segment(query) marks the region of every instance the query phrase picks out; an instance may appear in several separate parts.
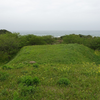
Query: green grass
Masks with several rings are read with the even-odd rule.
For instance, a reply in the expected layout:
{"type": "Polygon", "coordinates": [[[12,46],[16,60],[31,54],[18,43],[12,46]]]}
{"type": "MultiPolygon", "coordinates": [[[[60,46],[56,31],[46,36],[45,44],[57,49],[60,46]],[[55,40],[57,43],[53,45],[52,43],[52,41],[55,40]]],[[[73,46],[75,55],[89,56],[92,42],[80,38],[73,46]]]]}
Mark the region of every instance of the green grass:
{"type": "Polygon", "coordinates": [[[77,44],[64,44],[60,45],[46,45],[30,46],[26,46],[22,48],[18,54],[13,60],[8,63],[11,64],[16,64],[24,62],[35,61],[39,64],[48,63],[53,63],[68,64],[82,64],[82,62],[92,62],[99,63],[100,61],[100,57],[99,57],[96,55],[95,54],[93,50],[85,46],[77,44]]]}
{"type": "Polygon", "coordinates": [[[2,69],[2,67],[0,67],[1,72],[9,74],[9,77],[6,78],[6,80],[0,81],[0,99],[3,100],[14,100],[100,100],[100,72],[99,55],[98,51],[94,51],[82,45],[75,44],[71,44],[65,45],[67,44],[64,44],[60,45],[53,45],[33,46],[27,46],[21,49],[17,56],[11,61],[5,66],[12,66],[12,69],[2,69]],[[36,85],[32,84],[31,86],[26,86],[25,83],[29,84],[29,82],[31,83],[35,78],[35,82],[39,82],[40,83],[36,85]],[[37,66],[39,67],[34,67],[34,64],[32,64],[28,63],[31,61],[36,61],[37,66]],[[20,82],[17,81],[21,80],[20,81],[20,82]]]}

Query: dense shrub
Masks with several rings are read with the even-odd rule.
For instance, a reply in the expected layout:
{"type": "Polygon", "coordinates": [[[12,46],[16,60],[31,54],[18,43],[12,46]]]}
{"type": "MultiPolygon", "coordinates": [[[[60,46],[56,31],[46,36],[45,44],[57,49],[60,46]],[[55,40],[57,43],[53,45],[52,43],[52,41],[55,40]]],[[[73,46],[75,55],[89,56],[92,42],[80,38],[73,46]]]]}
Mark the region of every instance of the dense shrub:
{"type": "Polygon", "coordinates": [[[33,78],[31,76],[27,75],[25,76],[23,76],[19,78],[18,83],[21,83],[27,86],[30,86],[39,84],[40,81],[39,80],[37,77],[33,78]]]}
{"type": "Polygon", "coordinates": [[[87,35],[87,36],[79,34],[79,35],[72,34],[70,35],[66,35],[61,37],[63,40],[63,42],[68,44],[71,43],[75,43],[82,44],[90,48],[95,50],[98,49],[100,50],[100,37],[92,37],[91,35],[87,35]]]}
{"type": "Polygon", "coordinates": [[[88,47],[93,49],[96,50],[96,49],[100,50],[100,37],[95,37],[93,38],[88,40],[87,43],[88,41],[87,45],[88,47]]]}
{"type": "Polygon", "coordinates": [[[5,70],[12,69],[13,69],[13,67],[9,65],[4,65],[3,64],[2,69],[7,69],[5,70]]]}
{"type": "Polygon", "coordinates": [[[48,35],[50,36],[37,36],[32,34],[24,35],[21,36],[19,33],[12,33],[8,31],[4,30],[1,30],[2,35],[1,33],[0,36],[0,61],[7,61],[11,60],[11,59],[20,49],[21,48],[24,46],[33,45],[41,45],[48,44],[52,44],[55,42],[55,38],[54,40],[53,36],[48,35]]]}
{"type": "Polygon", "coordinates": [[[43,36],[43,40],[44,40],[46,44],[51,44],[55,43],[55,40],[53,36],[49,35],[45,36],[43,36]]]}
{"type": "Polygon", "coordinates": [[[66,85],[70,84],[70,81],[66,78],[60,78],[58,82],[56,82],[60,85],[66,85]]]}
{"type": "Polygon", "coordinates": [[[17,33],[11,34],[7,33],[5,34],[1,34],[0,37],[0,60],[4,60],[2,59],[6,60],[4,59],[8,60],[11,59],[12,56],[17,52],[18,52],[18,51],[20,47],[19,43],[20,43],[18,38],[18,34],[17,33]]]}
{"type": "Polygon", "coordinates": [[[41,36],[37,36],[29,34],[29,35],[20,36],[20,43],[22,47],[28,45],[41,45],[46,44],[42,37],[41,36]]]}
{"type": "Polygon", "coordinates": [[[68,44],[69,43],[81,43],[81,40],[79,35],[71,34],[72,35],[67,35],[63,37],[63,41],[68,44]]]}
{"type": "Polygon", "coordinates": [[[34,63],[33,66],[34,67],[38,68],[39,67],[38,63],[34,63]]]}
{"type": "Polygon", "coordinates": [[[0,34],[12,33],[4,29],[1,29],[0,32],[0,34]]]}

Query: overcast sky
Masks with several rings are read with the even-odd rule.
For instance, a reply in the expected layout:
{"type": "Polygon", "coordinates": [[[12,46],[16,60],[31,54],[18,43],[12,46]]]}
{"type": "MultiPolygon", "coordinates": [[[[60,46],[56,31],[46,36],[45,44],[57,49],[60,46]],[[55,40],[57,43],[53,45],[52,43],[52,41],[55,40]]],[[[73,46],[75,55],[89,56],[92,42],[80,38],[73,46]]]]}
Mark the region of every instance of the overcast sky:
{"type": "Polygon", "coordinates": [[[0,0],[0,29],[6,29],[10,31],[29,30],[100,30],[100,0],[0,0]]]}

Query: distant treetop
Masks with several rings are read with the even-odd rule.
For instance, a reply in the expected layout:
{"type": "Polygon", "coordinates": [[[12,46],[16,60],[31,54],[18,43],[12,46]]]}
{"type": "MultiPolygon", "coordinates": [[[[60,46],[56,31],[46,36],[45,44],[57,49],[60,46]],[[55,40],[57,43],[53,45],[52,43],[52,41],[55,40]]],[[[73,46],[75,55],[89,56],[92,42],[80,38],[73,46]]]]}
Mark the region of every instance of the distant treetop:
{"type": "Polygon", "coordinates": [[[3,29],[1,29],[0,32],[0,34],[11,33],[10,31],[3,29]]]}

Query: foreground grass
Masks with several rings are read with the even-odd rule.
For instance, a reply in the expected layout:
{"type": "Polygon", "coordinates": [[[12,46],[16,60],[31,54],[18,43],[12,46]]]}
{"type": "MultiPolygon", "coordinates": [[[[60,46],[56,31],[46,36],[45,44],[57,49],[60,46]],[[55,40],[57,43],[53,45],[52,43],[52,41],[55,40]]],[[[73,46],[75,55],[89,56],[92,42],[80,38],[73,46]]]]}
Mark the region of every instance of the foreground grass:
{"type": "MultiPolygon", "coordinates": [[[[61,45],[41,46],[36,46],[24,47],[16,57],[10,62],[6,66],[0,67],[0,72],[2,76],[5,75],[2,79],[0,75],[0,99],[3,100],[99,100],[100,96],[100,85],[99,87],[100,81],[100,67],[99,63],[96,58],[96,57],[100,57],[94,54],[98,54],[97,53],[86,47],[80,45],[74,44],[76,45],[69,44],[71,45],[61,45]],[[35,87],[35,93],[31,91],[28,95],[24,96],[21,94],[22,88],[22,84],[18,83],[19,78],[21,78],[25,76],[38,77],[39,81],[39,85],[34,85],[35,87]],[[71,82],[67,85],[63,84],[59,85],[58,81],[63,78],[66,78],[71,82]],[[37,66],[33,66],[35,65],[28,62],[33,60],[37,62],[37,66]],[[71,60],[72,56],[73,58],[73,59],[77,58],[77,60],[71,60]],[[73,49],[73,52],[70,50],[73,49]],[[90,58],[93,57],[95,58],[90,58]]],[[[22,92],[26,92],[25,90],[22,92]]]]}

